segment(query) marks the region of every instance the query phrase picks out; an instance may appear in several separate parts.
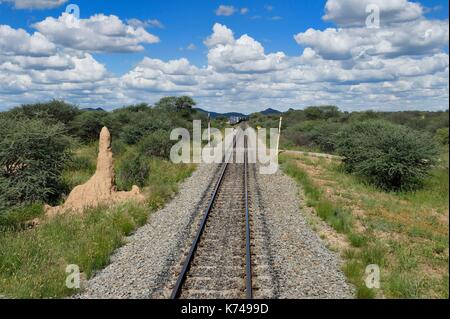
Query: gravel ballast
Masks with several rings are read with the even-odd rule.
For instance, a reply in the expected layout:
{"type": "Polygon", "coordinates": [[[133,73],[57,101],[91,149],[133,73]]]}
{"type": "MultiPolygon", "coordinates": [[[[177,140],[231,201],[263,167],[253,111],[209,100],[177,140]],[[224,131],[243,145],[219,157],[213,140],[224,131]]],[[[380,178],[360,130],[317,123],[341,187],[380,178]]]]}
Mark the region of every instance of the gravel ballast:
{"type": "Polygon", "coordinates": [[[164,285],[167,280],[168,272],[179,259],[181,250],[188,238],[194,220],[197,214],[199,201],[206,195],[211,187],[218,165],[205,165],[201,164],[193,175],[180,185],[179,194],[167,204],[167,206],[151,215],[148,223],[127,239],[127,244],[116,251],[112,257],[109,265],[86,283],[82,293],[74,297],[84,299],[125,299],[142,299],[149,298],[164,285]]]}
{"type": "Polygon", "coordinates": [[[327,248],[322,240],[309,226],[299,207],[299,194],[300,190],[293,179],[279,171],[273,175],[266,175],[256,174],[260,192],[260,203],[268,230],[268,244],[270,248],[272,264],[272,272],[275,279],[275,298],[288,299],[300,299],[309,298],[330,299],[353,298],[353,287],[348,284],[344,275],[340,269],[342,262],[338,256],[327,248]]]}
{"type": "MultiPolygon", "coordinates": [[[[312,231],[300,209],[299,189],[295,181],[280,171],[273,175],[260,175],[258,169],[253,169],[254,187],[252,202],[256,211],[253,218],[259,239],[255,243],[255,249],[267,255],[263,272],[256,274],[255,283],[266,282],[254,297],[261,298],[304,299],[302,298],[353,298],[353,288],[349,285],[340,269],[341,261],[337,255],[328,249],[318,235],[312,231]]],[[[218,165],[200,165],[193,175],[180,185],[180,192],[166,207],[151,215],[148,223],[127,239],[127,244],[115,252],[111,259],[111,263],[85,284],[82,292],[74,298],[115,298],[126,299],[167,298],[177,268],[190,244],[192,235],[195,231],[205,202],[209,197],[217,179],[218,165]]]]}

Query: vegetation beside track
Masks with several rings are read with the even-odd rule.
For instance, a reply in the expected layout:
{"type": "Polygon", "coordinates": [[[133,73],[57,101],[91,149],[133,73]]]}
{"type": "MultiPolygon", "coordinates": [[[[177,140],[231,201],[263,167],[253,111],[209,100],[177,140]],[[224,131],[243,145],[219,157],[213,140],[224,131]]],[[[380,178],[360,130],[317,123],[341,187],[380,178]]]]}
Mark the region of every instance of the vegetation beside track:
{"type": "Polygon", "coordinates": [[[65,271],[68,264],[75,264],[79,266],[84,278],[88,279],[98,270],[106,266],[113,251],[125,243],[125,238],[146,222],[151,213],[164,205],[177,189],[177,184],[192,173],[194,166],[188,165],[179,166],[159,159],[153,159],[150,164],[151,171],[144,189],[147,199],[146,204],[126,203],[112,207],[100,207],[86,211],[83,216],[63,215],[50,220],[42,219],[42,225],[34,229],[19,232],[14,230],[0,232],[0,294],[11,297],[24,298],[55,298],[67,296],[77,292],[66,287],[65,282],[67,275],[65,271]]]}
{"type": "Polygon", "coordinates": [[[448,146],[445,146],[440,159],[440,164],[434,167],[420,190],[405,192],[387,192],[375,187],[359,177],[345,173],[341,161],[297,155],[281,155],[282,168],[285,172],[296,179],[303,189],[307,205],[313,208],[318,215],[338,233],[342,234],[343,245],[334,245],[330,233],[320,231],[320,226],[315,226],[327,242],[343,256],[345,263],[343,270],[351,283],[356,286],[358,298],[448,298],[449,289],[448,281],[449,197],[448,146]],[[368,289],[365,284],[365,268],[370,264],[379,265],[381,270],[381,289],[368,289]]]}
{"type": "Polygon", "coordinates": [[[206,115],[198,113],[191,109],[194,102],[186,98],[169,98],[161,100],[154,108],[147,105],[131,106],[111,112],[99,110],[80,110],[73,106],[57,101],[41,104],[23,106],[0,114],[0,120],[11,124],[1,128],[3,134],[0,138],[0,168],[6,168],[0,175],[0,189],[12,189],[16,192],[0,195],[0,295],[18,298],[55,298],[67,296],[77,292],[66,287],[66,265],[77,264],[86,280],[97,271],[107,265],[112,252],[125,243],[125,238],[146,222],[151,213],[160,208],[177,192],[179,183],[189,176],[195,169],[194,165],[175,165],[169,161],[167,151],[173,143],[169,138],[170,129],[174,127],[192,128],[192,119],[206,119],[206,115]],[[87,210],[83,215],[68,214],[51,219],[44,217],[43,203],[60,204],[72,188],[87,181],[95,172],[98,149],[98,135],[103,125],[108,126],[113,136],[113,150],[115,162],[116,180],[119,190],[129,190],[134,183],[141,187],[147,199],[145,203],[124,203],[120,205],[99,207],[87,210]],[[33,126],[29,129],[15,130],[15,125],[22,122],[33,126]],[[28,221],[39,217],[39,226],[30,229],[28,221]],[[62,155],[53,157],[46,151],[55,149],[62,155]],[[52,172],[51,178],[43,178],[47,172],[52,172]],[[20,163],[9,167],[7,163],[20,163]],[[23,159],[27,160],[26,164],[20,164],[23,159]]]}

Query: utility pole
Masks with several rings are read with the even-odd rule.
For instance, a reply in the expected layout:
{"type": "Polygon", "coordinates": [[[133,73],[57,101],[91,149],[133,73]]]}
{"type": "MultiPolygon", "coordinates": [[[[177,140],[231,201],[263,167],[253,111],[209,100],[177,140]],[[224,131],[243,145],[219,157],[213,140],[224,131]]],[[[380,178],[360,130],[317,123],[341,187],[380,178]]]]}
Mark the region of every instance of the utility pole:
{"type": "Polygon", "coordinates": [[[277,156],[279,153],[279,149],[280,139],[281,133],[282,121],[283,117],[280,117],[279,126],[278,136],[277,141],[277,148],[276,146],[277,156]]]}
{"type": "Polygon", "coordinates": [[[211,117],[209,112],[208,114],[208,144],[212,143],[211,142],[211,117]]]}

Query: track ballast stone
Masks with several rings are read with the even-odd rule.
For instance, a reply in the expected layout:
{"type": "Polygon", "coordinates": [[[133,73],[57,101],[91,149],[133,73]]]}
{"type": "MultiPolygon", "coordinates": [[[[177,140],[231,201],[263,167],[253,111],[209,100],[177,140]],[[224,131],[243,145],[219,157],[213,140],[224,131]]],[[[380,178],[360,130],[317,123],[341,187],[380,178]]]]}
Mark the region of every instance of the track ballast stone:
{"type": "Polygon", "coordinates": [[[225,174],[209,216],[181,291],[180,299],[245,299],[245,213],[244,190],[244,164],[229,164],[226,169],[225,174]]]}
{"type": "Polygon", "coordinates": [[[269,246],[270,246],[272,274],[275,279],[275,298],[286,299],[304,299],[308,298],[329,299],[342,299],[354,298],[354,288],[346,280],[345,276],[340,269],[343,261],[336,254],[328,249],[320,238],[310,227],[301,212],[299,204],[299,190],[296,181],[279,171],[273,175],[266,175],[256,174],[261,196],[261,208],[267,224],[269,246]]]}
{"type": "Polygon", "coordinates": [[[193,175],[181,184],[179,194],[168,203],[166,207],[156,212],[150,216],[148,224],[137,230],[135,234],[127,238],[127,244],[117,250],[111,258],[111,263],[87,282],[82,292],[74,298],[91,299],[145,299],[150,298],[167,282],[168,271],[179,258],[182,248],[187,240],[198,209],[199,200],[207,195],[218,169],[218,165],[205,165],[201,164],[193,175]]]}
{"type": "MultiPolygon", "coordinates": [[[[352,298],[355,290],[347,283],[344,275],[340,269],[341,261],[337,255],[328,249],[318,235],[313,232],[302,214],[299,203],[299,190],[295,182],[280,171],[273,175],[261,175],[255,166],[250,172],[250,188],[252,211],[253,268],[255,298],[264,298],[300,299],[307,298],[352,298]]],[[[128,244],[117,250],[111,260],[111,264],[86,283],[84,291],[74,298],[131,298],[136,299],[159,298],[167,298],[180,267],[180,262],[185,256],[205,207],[216,181],[220,165],[200,165],[190,178],[181,185],[179,194],[164,208],[151,216],[148,223],[127,239],[128,244]]]]}

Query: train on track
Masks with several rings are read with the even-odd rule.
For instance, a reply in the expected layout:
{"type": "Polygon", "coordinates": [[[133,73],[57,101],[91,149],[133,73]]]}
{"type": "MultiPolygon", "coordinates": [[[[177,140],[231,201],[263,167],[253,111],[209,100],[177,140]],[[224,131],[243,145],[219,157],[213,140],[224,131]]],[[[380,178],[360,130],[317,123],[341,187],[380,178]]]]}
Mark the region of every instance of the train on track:
{"type": "Polygon", "coordinates": [[[229,124],[232,125],[236,125],[249,120],[249,117],[247,116],[231,116],[229,119],[229,124]]]}

